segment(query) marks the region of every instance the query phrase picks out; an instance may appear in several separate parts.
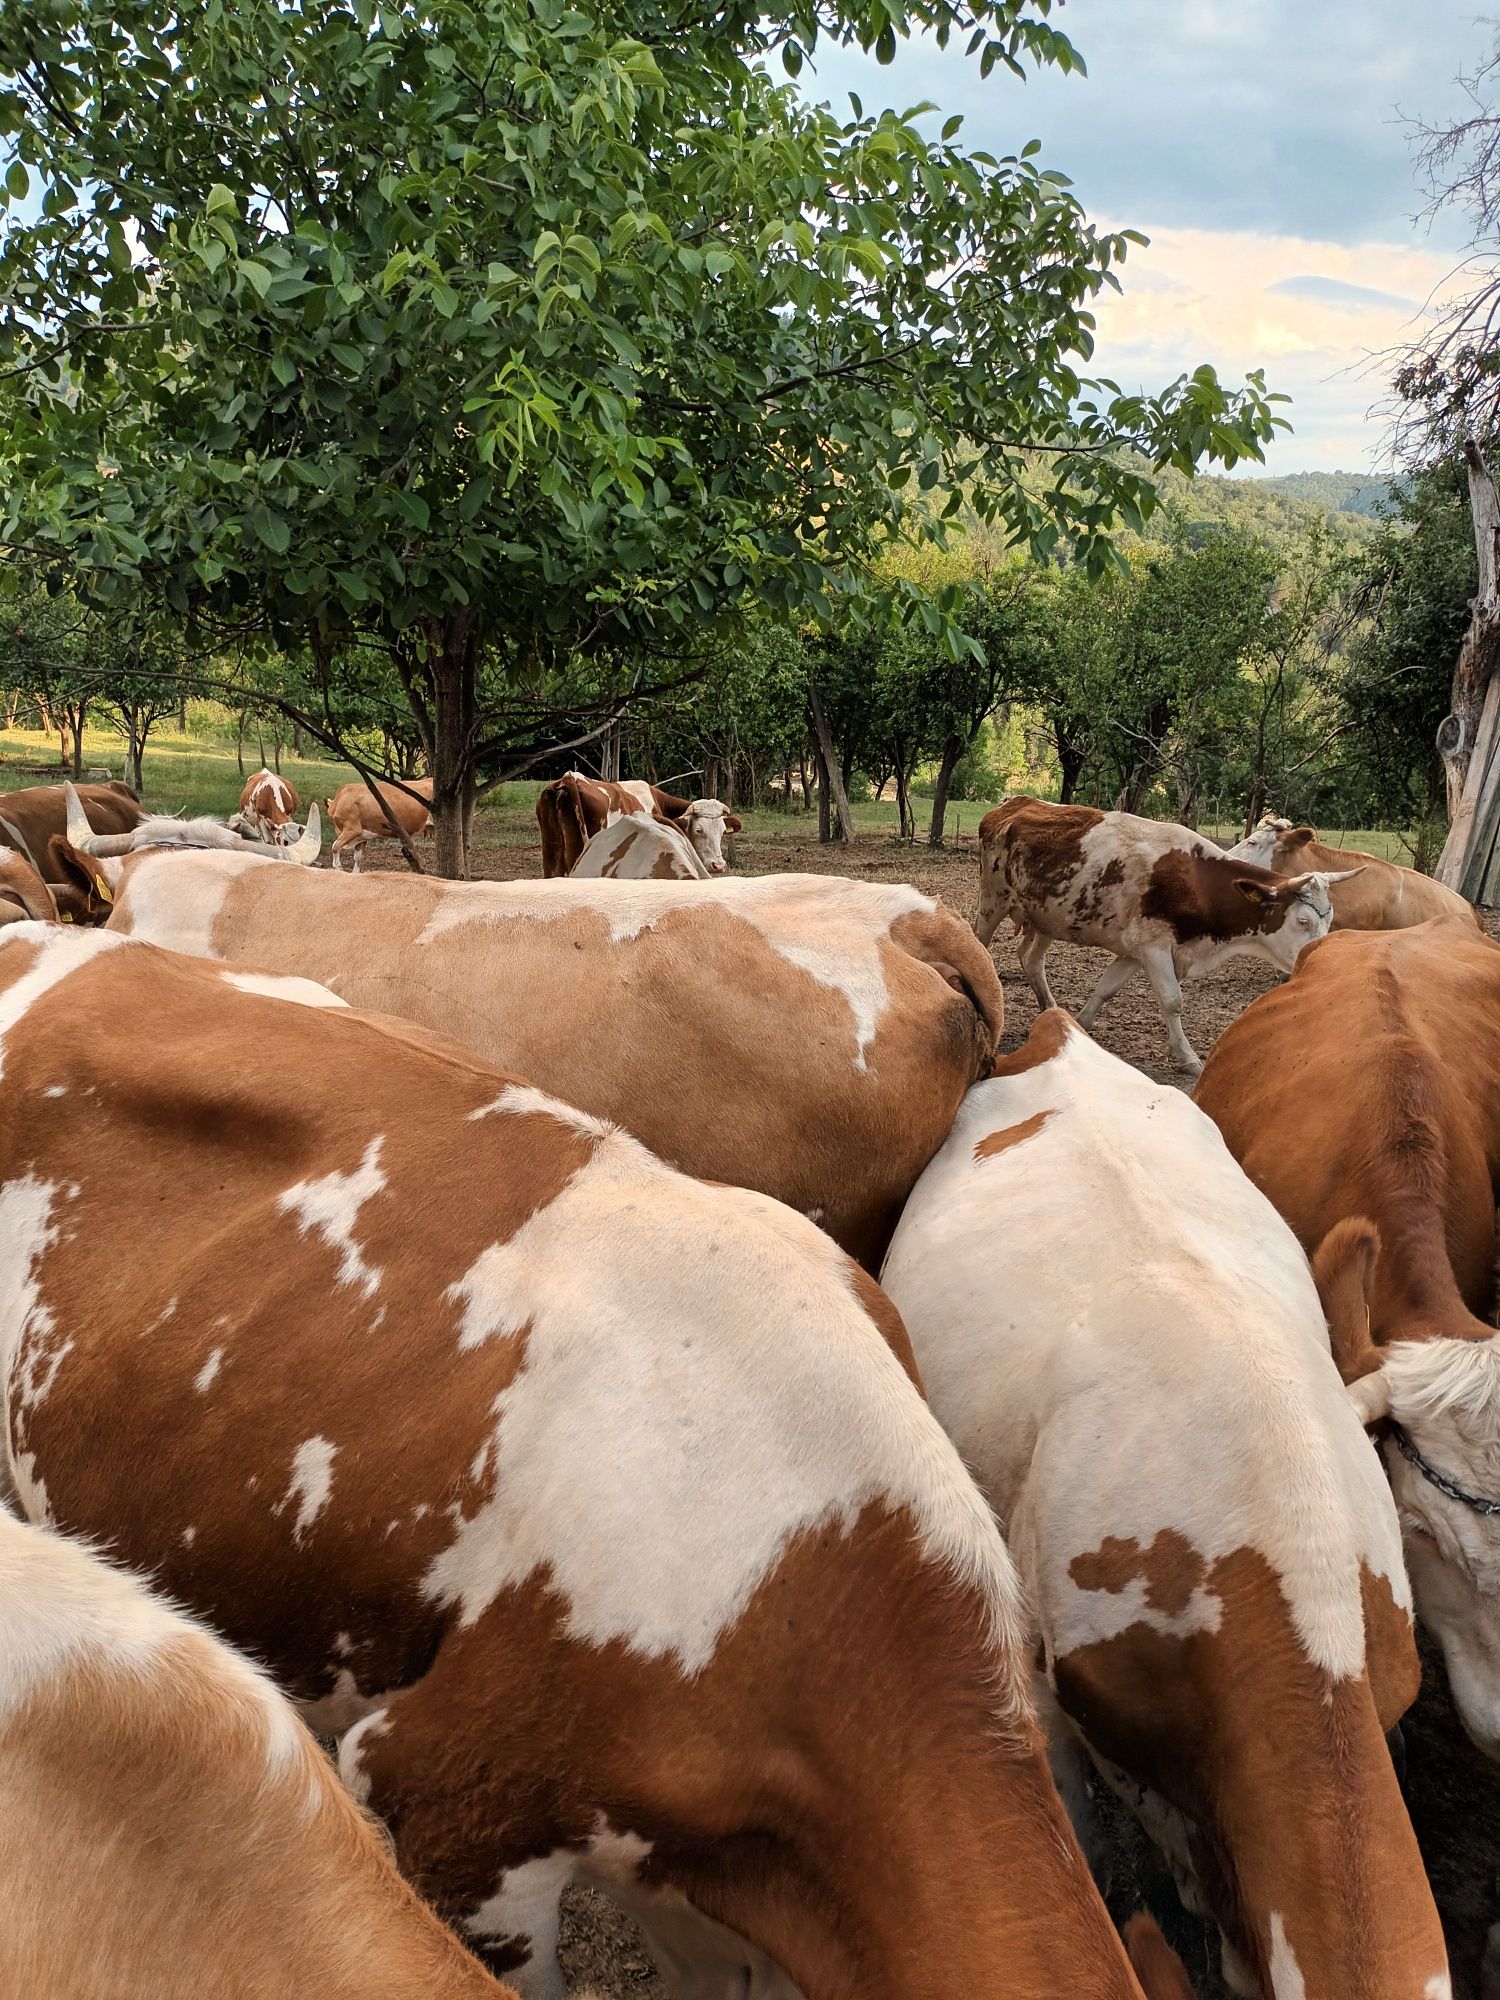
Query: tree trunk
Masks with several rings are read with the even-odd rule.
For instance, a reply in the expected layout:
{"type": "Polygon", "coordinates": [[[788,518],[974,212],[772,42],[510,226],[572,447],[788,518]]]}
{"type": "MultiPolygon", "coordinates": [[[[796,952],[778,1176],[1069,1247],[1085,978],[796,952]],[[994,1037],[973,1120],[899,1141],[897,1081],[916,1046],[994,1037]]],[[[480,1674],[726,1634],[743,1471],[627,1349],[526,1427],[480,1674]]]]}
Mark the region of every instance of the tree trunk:
{"type": "Polygon", "coordinates": [[[821,766],[827,780],[820,806],[820,841],[831,837],[822,830],[826,816],[827,790],[832,789],[840,827],[840,838],[847,844],[852,844],[855,838],[853,819],[837,756],[816,686],[810,683],[808,688],[809,706],[819,750],[821,766]]]}
{"type": "Polygon", "coordinates": [[[909,775],[903,765],[897,762],[894,775],[900,835],[903,840],[915,840],[915,824],[909,789],[909,775]]]}
{"type": "Polygon", "coordinates": [[[75,782],[82,782],[84,763],[83,740],[88,704],[86,700],[80,700],[72,710],[70,720],[73,741],[72,756],[72,771],[75,782]]]}
{"type": "Polygon", "coordinates": [[[1500,662],[1500,593],[1497,589],[1497,574],[1500,570],[1500,498],[1476,444],[1465,441],[1472,523],[1478,563],[1478,585],[1452,685],[1450,712],[1438,729],[1438,746],[1446,771],[1449,824],[1457,818],[1487,688],[1500,662]]]}
{"type": "Polygon", "coordinates": [[[299,724],[293,722],[292,727],[292,751],[294,758],[301,760],[304,754],[302,732],[299,724]]]}
{"type": "Polygon", "coordinates": [[[280,717],[278,713],[273,720],[273,768],[276,774],[280,775],[281,771],[282,739],[280,717]]]}
{"type": "Polygon", "coordinates": [[[928,843],[935,847],[943,846],[948,795],[954,772],[964,753],[966,746],[957,736],[950,736],[944,742],[935,785],[928,843]]]}
{"type": "Polygon", "coordinates": [[[1070,804],[1074,802],[1078,783],[1086,760],[1084,754],[1066,732],[1060,722],[1054,720],[1053,733],[1060,774],[1059,803],[1070,804]]]}
{"type": "Polygon", "coordinates": [[[239,714],[236,751],[238,770],[241,777],[245,777],[244,748],[244,737],[248,721],[248,711],[242,710],[239,714]]]}
{"type": "Polygon", "coordinates": [[[828,844],[832,838],[831,793],[828,770],[821,751],[814,752],[817,792],[818,830],[817,838],[820,844],[828,844]]]}
{"type": "Polygon", "coordinates": [[[433,627],[427,632],[433,699],[433,807],[436,873],[447,879],[466,879],[468,871],[468,837],[474,802],[474,779],[469,759],[474,739],[475,703],[475,649],[472,612],[465,610],[452,614],[441,628],[433,627]]]}
{"type": "Polygon", "coordinates": [[[178,729],[180,734],[186,734],[188,726],[188,697],[185,691],[180,694],[178,708],[178,729]]]}
{"type": "Polygon", "coordinates": [[[813,784],[809,771],[807,754],[804,748],[799,752],[798,761],[799,781],[803,797],[803,811],[811,810],[813,802],[813,784]]]}

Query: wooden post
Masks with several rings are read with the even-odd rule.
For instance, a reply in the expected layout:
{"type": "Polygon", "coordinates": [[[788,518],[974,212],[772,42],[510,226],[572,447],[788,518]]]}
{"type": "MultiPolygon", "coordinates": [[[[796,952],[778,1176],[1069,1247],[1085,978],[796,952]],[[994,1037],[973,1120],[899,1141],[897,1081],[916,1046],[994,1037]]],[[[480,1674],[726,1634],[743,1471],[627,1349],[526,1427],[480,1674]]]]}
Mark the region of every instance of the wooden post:
{"type": "Polygon", "coordinates": [[[1488,805],[1500,726],[1493,700],[1500,663],[1500,498],[1478,447],[1469,439],[1464,444],[1479,582],[1453,678],[1450,710],[1437,731],[1437,746],[1445,767],[1450,828],[1435,877],[1454,889],[1467,882],[1476,883],[1475,894],[1487,873],[1494,837],[1488,805]]]}

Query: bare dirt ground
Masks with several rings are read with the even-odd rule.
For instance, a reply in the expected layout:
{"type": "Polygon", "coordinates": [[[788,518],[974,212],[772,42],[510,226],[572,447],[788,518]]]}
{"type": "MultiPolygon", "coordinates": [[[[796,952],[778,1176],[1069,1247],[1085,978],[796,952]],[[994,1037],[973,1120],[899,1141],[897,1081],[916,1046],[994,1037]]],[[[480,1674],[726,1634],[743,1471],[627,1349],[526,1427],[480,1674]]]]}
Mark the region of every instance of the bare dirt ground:
{"type": "MultiPolygon", "coordinates": [[[[1452,1709],[1439,1656],[1424,1643],[1422,1696],[1403,1724],[1406,1796],[1449,1941],[1455,2000],[1500,2000],[1500,1978],[1481,1981],[1487,1926],[1500,1920],[1500,1767],[1489,1766],[1462,1736],[1452,1709]]],[[[785,829],[749,832],[737,841],[736,866],[753,873],[797,871],[912,882],[972,921],[978,902],[977,848],[971,836],[947,851],[904,845],[884,835],[865,836],[852,848],[817,845],[795,819],[785,829]]],[[[1155,1911],[1189,1968],[1200,2000],[1228,2000],[1217,1974],[1217,1948],[1207,1927],[1181,1910],[1169,1877],[1128,1816],[1107,1798],[1098,1798],[1110,1848],[1109,1906],[1120,1923],[1142,1905],[1155,1911]]],[[[570,1893],[561,1952],[572,1993],[592,1992],[606,2000],[672,2000],[637,1932],[605,1899],[590,1892],[570,1893]]],[[[1157,1079],[1187,1088],[1190,1082],[1170,1067],[1164,1029],[1148,986],[1138,979],[1119,993],[1101,1017],[1095,1035],[1102,1045],[1157,1079]]],[[[1279,976],[1253,961],[1240,960],[1184,990],[1184,1023],[1191,1042],[1205,1059],[1219,1033],[1279,976]]],[[[521,815],[510,815],[477,849],[475,873],[502,880],[540,874],[538,844],[521,815]]],[[[1005,991],[1007,1051],[1023,1042],[1037,1011],[1007,927],[993,948],[1005,991]]],[[[1060,945],[1048,960],[1049,977],[1061,1005],[1080,1009],[1109,955],[1060,945]]],[[[401,866],[398,854],[376,850],[373,866],[401,866]]],[[[1490,915],[1486,928],[1500,937],[1500,916],[1490,915]]]]}

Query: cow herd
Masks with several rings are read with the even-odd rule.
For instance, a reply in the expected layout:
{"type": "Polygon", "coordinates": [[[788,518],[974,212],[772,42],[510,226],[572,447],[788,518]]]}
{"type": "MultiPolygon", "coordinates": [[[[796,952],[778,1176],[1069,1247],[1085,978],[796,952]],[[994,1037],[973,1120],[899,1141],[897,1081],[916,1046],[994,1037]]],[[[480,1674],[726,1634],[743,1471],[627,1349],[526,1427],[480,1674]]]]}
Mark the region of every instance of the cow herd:
{"type": "MultiPolygon", "coordinates": [[[[1094,1782],[1132,1808],[1192,1907],[1218,1924],[1226,1983],[1265,2000],[1449,2000],[1445,1942],[1387,1742],[1417,1692],[1414,1609],[1436,1636],[1475,1752],[1500,1757],[1500,1348],[1491,1320],[1500,1139],[1500,948],[1437,886],[1272,821],[1229,854],[1183,828],[1017,798],[983,822],[978,932],[913,887],[727,870],[723,806],[570,776],[542,792],[543,879],[453,883],[383,871],[313,869],[320,814],[251,781],[237,827],[152,819],[117,788],[41,788],[0,799],[0,1368],[13,1514],[0,1513],[0,1990],[47,2000],[562,1995],[559,1900],[573,1883],[602,1887],[641,1925],[665,1981],[686,2000],[1188,2000],[1188,1978],[1147,1918],[1117,1936],[1088,1869],[1094,1782]],[[1190,1098],[1109,1055],[1049,1000],[1044,957],[1059,939],[1114,951],[1087,1018],[1138,969],[1152,982],[1183,1068],[1180,982],[1241,951],[1290,973],[1219,1039],[1190,1098]],[[1004,998],[987,942],[1007,914],[1044,1008],[1021,1048],[1000,1054],[1004,998]]],[[[370,793],[332,816],[372,838],[392,829],[370,793]]]]}

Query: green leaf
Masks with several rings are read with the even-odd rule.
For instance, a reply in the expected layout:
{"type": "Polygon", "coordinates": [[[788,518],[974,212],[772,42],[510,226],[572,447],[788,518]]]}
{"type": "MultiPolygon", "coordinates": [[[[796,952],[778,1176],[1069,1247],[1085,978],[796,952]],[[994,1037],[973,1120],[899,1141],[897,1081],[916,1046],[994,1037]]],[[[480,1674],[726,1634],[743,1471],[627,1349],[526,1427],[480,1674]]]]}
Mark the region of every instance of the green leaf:
{"type": "Polygon", "coordinates": [[[221,213],[238,215],[238,202],[232,190],[222,183],[214,183],[211,187],[205,203],[204,213],[209,216],[221,213]]]}
{"type": "Polygon", "coordinates": [[[267,265],[255,259],[243,258],[238,261],[238,271],[261,299],[265,299],[275,274],[267,265]]]}
{"type": "Polygon", "coordinates": [[[20,160],[13,160],[7,170],[5,176],[5,186],[9,194],[17,200],[24,199],[28,195],[30,180],[26,167],[20,160]]]}
{"type": "Polygon", "coordinates": [[[290,544],[290,526],[281,515],[272,513],[263,505],[257,505],[250,510],[249,523],[263,544],[277,555],[285,554],[290,544]]]}

